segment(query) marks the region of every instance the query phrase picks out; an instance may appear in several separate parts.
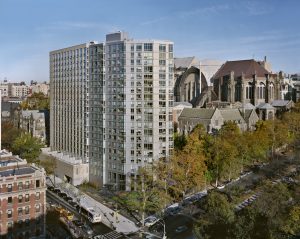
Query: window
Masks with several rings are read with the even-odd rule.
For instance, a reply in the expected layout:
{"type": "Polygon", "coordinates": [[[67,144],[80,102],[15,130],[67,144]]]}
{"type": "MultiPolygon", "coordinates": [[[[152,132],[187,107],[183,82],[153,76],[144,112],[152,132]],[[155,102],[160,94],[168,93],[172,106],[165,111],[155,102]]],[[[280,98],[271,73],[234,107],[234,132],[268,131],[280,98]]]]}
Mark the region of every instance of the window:
{"type": "Polygon", "coordinates": [[[36,204],[35,208],[36,210],[36,212],[40,212],[40,204],[36,204]]]}
{"type": "Polygon", "coordinates": [[[21,216],[23,211],[22,208],[18,208],[18,216],[21,216]]]}
{"type": "Polygon", "coordinates": [[[151,66],[144,66],[144,72],[147,73],[152,73],[153,71],[153,67],[151,66]]]}
{"type": "Polygon", "coordinates": [[[8,209],[10,210],[7,210],[7,217],[10,218],[12,217],[12,210],[8,209]]]}
{"type": "Polygon", "coordinates": [[[37,192],[36,195],[36,200],[39,200],[40,198],[40,192],[37,192]]]}
{"type": "Polygon", "coordinates": [[[164,45],[160,44],[159,47],[159,52],[166,52],[166,45],[164,45]]]}
{"type": "Polygon", "coordinates": [[[171,43],[169,46],[169,52],[173,52],[173,45],[171,43]]]}
{"type": "Polygon", "coordinates": [[[7,187],[8,192],[12,192],[12,184],[8,184],[7,187]]]}
{"type": "Polygon", "coordinates": [[[29,181],[26,181],[25,184],[25,189],[29,189],[29,181]]]}
{"type": "Polygon", "coordinates": [[[25,197],[25,202],[28,202],[29,200],[29,194],[26,194],[25,197]]]}
{"type": "Polygon", "coordinates": [[[142,51],[142,46],[143,45],[140,44],[136,45],[136,51],[142,51]]]}
{"type": "Polygon", "coordinates": [[[7,225],[8,230],[11,230],[13,226],[13,222],[8,222],[7,225]]]}
{"type": "Polygon", "coordinates": [[[18,189],[21,190],[23,189],[23,184],[24,183],[20,182],[18,184],[18,189]]]}
{"type": "Polygon", "coordinates": [[[40,180],[36,180],[36,188],[39,188],[40,186],[40,180]]]}
{"type": "Polygon", "coordinates": [[[151,43],[145,43],[144,46],[144,51],[152,51],[153,49],[153,44],[151,43]]]}
{"type": "Polygon", "coordinates": [[[23,199],[23,195],[19,195],[18,198],[18,202],[21,203],[22,203],[23,199]]]}
{"type": "Polygon", "coordinates": [[[159,65],[161,66],[165,66],[166,64],[166,60],[159,60],[159,65]]]}
{"type": "Polygon", "coordinates": [[[26,206],[25,209],[25,214],[29,214],[29,206],[26,206]]]}
{"type": "Polygon", "coordinates": [[[8,197],[8,203],[12,203],[12,197],[8,197]]]}

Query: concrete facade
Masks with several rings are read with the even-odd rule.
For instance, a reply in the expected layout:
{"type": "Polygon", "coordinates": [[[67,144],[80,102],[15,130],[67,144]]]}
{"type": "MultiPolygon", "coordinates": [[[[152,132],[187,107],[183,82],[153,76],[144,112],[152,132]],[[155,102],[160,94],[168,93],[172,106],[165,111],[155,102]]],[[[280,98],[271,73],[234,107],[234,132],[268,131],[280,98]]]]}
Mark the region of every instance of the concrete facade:
{"type": "Polygon", "coordinates": [[[116,189],[123,190],[132,190],[131,179],[137,176],[137,172],[139,168],[162,157],[168,157],[173,147],[173,123],[172,118],[173,96],[174,67],[173,50],[173,43],[169,41],[151,40],[136,40],[130,39],[126,33],[120,32],[106,35],[105,52],[105,80],[106,84],[104,89],[106,106],[105,117],[105,142],[106,152],[105,156],[106,174],[104,178],[106,184],[116,189]]]}
{"type": "Polygon", "coordinates": [[[150,40],[131,40],[124,31],[106,35],[106,44],[89,43],[50,52],[50,118],[51,138],[50,145],[51,151],[56,151],[68,156],[71,160],[81,160],[82,165],[89,163],[90,167],[89,174],[90,181],[101,186],[106,185],[113,189],[120,190],[131,190],[131,177],[136,177],[137,169],[162,157],[168,157],[173,147],[173,119],[172,115],[174,70],[173,43],[168,41],[150,40]]]}

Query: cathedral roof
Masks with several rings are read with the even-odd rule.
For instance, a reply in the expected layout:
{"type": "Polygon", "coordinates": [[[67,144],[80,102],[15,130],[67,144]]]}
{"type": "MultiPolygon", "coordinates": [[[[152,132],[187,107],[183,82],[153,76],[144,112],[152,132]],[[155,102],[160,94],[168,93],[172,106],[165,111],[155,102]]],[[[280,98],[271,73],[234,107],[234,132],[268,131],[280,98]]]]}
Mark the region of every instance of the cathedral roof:
{"type": "Polygon", "coordinates": [[[174,58],[174,62],[175,66],[176,69],[181,68],[189,68],[194,64],[192,63],[196,60],[194,56],[192,57],[186,57],[178,58],[174,58]]]}
{"type": "Polygon", "coordinates": [[[233,121],[240,120],[242,123],[243,119],[241,115],[239,110],[237,109],[220,109],[220,112],[225,122],[226,121],[233,121]]]}
{"type": "Polygon", "coordinates": [[[215,109],[196,108],[184,108],[182,112],[179,117],[180,118],[184,117],[189,118],[209,119],[211,119],[214,114],[215,110],[215,109]]]}
{"type": "Polygon", "coordinates": [[[234,72],[234,77],[241,77],[243,73],[245,78],[251,78],[255,74],[259,77],[265,77],[265,74],[271,74],[265,68],[256,61],[252,59],[247,60],[229,61],[228,61],[224,64],[222,66],[216,73],[213,77],[213,79],[217,79],[223,76],[230,75],[231,70],[232,71],[234,72]]]}

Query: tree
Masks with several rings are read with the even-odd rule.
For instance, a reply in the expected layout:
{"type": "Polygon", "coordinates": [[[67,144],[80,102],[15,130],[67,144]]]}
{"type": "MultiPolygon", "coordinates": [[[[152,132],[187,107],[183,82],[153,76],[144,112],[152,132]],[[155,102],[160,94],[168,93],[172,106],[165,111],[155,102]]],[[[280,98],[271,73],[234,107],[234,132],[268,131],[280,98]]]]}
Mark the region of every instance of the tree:
{"type": "Polygon", "coordinates": [[[54,172],[56,168],[56,161],[55,157],[46,155],[43,155],[43,158],[38,161],[38,164],[44,168],[48,176],[49,175],[54,174],[54,172]]]}
{"type": "Polygon", "coordinates": [[[4,121],[1,126],[2,128],[2,136],[1,134],[2,140],[2,148],[4,148],[10,151],[12,150],[12,146],[14,141],[20,136],[23,131],[24,130],[16,128],[11,121],[4,121]]]}
{"type": "Polygon", "coordinates": [[[138,212],[139,215],[144,226],[144,221],[146,213],[151,213],[160,211],[163,209],[163,205],[161,202],[162,198],[161,197],[161,187],[157,183],[155,179],[151,167],[144,167],[139,169],[136,178],[133,182],[135,185],[136,191],[126,192],[120,193],[115,199],[118,203],[125,207],[132,212],[133,211],[138,212]]]}
{"type": "Polygon", "coordinates": [[[25,109],[34,110],[41,110],[48,109],[49,111],[49,98],[45,96],[42,92],[38,92],[40,93],[34,93],[26,99],[27,100],[22,101],[20,105],[22,109],[27,110],[25,109]]]}
{"type": "Polygon", "coordinates": [[[27,133],[23,133],[22,135],[17,138],[16,139],[13,143],[12,148],[12,152],[17,155],[18,155],[22,158],[27,160],[30,163],[36,163],[37,161],[38,156],[40,155],[40,151],[43,146],[43,143],[38,138],[34,137],[27,133]]]}
{"type": "Polygon", "coordinates": [[[173,184],[171,187],[176,196],[179,197],[183,196],[187,193],[195,189],[199,189],[203,185],[205,184],[205,173],[207,169],[205,162],[205,156],[203,151],[203,147],[204,137],[206,133],[202,125],[197,125],[187,139],[187,143],[181,151],[176,151],[171,159],[171,168],[173,184]]]}
{"type": "Polygon", "coordinates": [[[175,150],[182,150],[187,143],[187,141],[185,135],[181,134],[183,135],[180,135],[176,133],[174,135],[174,146],[175,150]]]}
{"type": "Polygon", "coordinates": [[[196,237],[199,238],[229,238],[229,229],[234,221],[235,220],[235,216],[232,205],[228,202],[227,197],[223,194],[216,192],[210,192],[207,197],[205,207],[206,212],[204,216],[199,220],[195,227],[196,237]]]}
{"type": "Polygon", "coordinates": [[[284,224],[281,229],[286,233],[292,235],[296,236],[298,234],[299,236],[300,230],[300,205],[294,205],[290,210],[288,216],[284,222],[284,224]]]}

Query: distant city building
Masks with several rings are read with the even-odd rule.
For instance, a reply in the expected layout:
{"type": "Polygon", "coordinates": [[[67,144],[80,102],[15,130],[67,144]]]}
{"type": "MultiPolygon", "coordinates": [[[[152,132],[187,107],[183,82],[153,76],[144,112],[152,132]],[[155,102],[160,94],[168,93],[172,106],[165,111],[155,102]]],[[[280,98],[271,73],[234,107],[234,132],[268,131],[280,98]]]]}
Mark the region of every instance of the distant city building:
{"type": "Polygon", "coordinates": [[[50,95],[49,94],[50,89],[49,88],[49,84],[45,83],[34,83],[29,86],[29,93],[31,94],[38,93],[42,93],[46,96],[50,95]]]}
{"type": "Polygon", "coordinates": [[[7,97],[8,95],[8,91],[9,91],[8,87],[8,83],[6,82],[1,82],[0,85],[0,89],[2,93],[1,92],[2,97],[7,97]]]}
{"type": "Polygon", "coordinates": [[[11,97],[15,97],[24,98],[28,96],[29,92],[29,86],[24,83],[9,83],[8,86],[8,96],[11,97]]]}
{"type": "Polygon", "coordinates": [[[1,225],[0,235],[6,238],[45,238],[46,234],[45,227],[46,203],[46,184],[45,186],[46,175],[44,169],[31,165],[27,164],[26,160],[21,159],[4,150],[0,150],[0,185],[1,189],[0,193],[1,211],[0,225],[1,225]]]}

